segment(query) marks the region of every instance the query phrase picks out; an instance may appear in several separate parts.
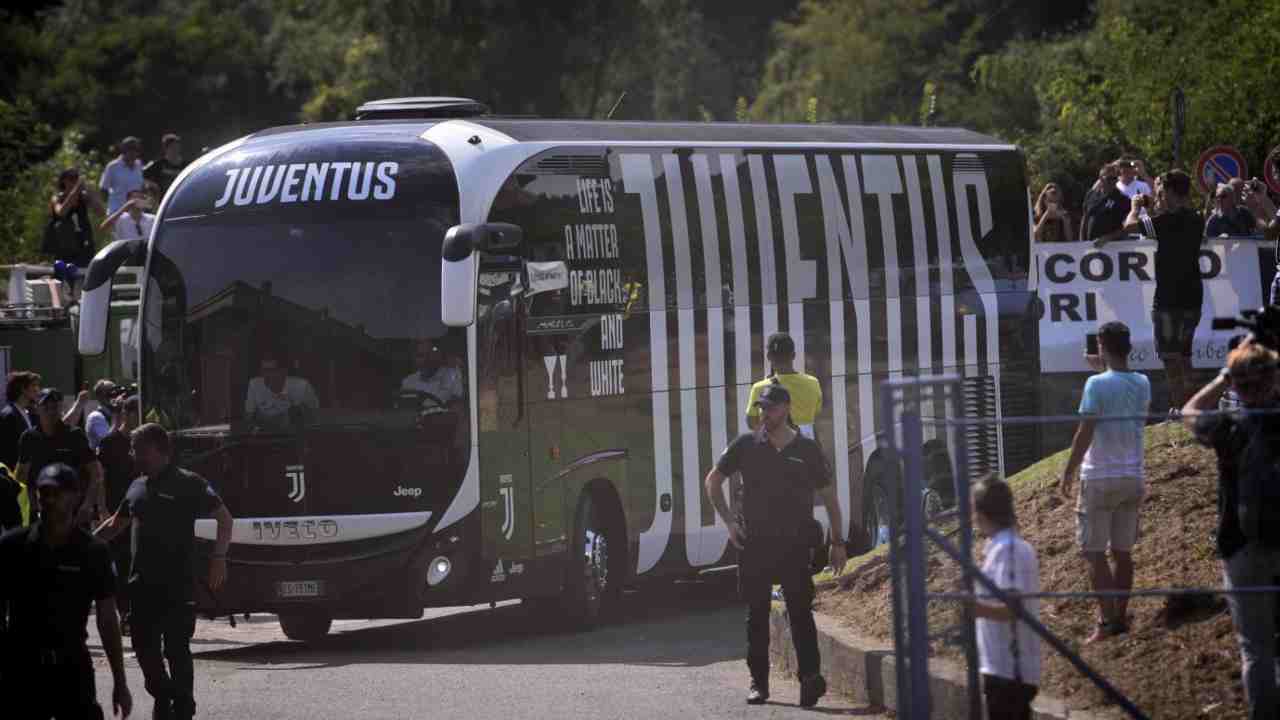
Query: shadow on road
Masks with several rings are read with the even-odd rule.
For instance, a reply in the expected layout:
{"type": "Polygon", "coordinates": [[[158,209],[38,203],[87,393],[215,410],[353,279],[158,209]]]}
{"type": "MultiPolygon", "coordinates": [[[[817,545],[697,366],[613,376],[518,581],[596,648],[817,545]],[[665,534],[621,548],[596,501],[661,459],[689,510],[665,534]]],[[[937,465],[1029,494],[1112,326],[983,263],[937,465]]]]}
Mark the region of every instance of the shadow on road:
{"type": "Polygon", "coordinates": [[[610,664],[694,667],[741,658],[744,650],[744,611],[738,603],[733,573],[709,580],[645,587],[625,594],[619,618],[591,632],[573,633],[557,628],[556,624],[518,604],[336,633],[313,643],[277,642],[198,653],[196,657],[204,661],[246,663],[280,671],[282,664],[308,669],[388,662],[452,665],[462,664],[539,665],[570,664],[610,664]]]}

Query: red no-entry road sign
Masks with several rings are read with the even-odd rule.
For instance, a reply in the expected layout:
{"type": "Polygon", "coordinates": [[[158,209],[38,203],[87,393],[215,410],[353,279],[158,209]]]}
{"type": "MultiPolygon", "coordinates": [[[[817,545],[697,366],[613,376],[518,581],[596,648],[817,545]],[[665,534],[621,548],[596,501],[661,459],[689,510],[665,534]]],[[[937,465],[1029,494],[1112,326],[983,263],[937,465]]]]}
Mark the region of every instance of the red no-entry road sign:
{"type": "Polygon", "coordinates": [[[1203,192],[1210,193],[1215,189],[1218,183],[1224,183],[1234,177],[1247,178],[1247,166],[1241,153],[1233,147],[1226,145],[1218,145],[1205,150],[1200,156],[1196,165],[1196,180],[1203,192]]]}
{"type": "Polygon", "coordinates": [[[1264,179],[1270,189],[1275,193],[1280,194],[1280,146],[1276,146],[1268,155],[1264,164],[1264,179]]]}

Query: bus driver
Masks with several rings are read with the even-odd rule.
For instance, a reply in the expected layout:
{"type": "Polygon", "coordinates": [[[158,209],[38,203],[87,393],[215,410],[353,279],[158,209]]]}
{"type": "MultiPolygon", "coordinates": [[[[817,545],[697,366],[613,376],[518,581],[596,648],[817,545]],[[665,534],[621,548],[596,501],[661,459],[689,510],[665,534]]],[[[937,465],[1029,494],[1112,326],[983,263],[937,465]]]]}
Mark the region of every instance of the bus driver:
{"type": "Polygon", "coordinates": [[[416,342],[414,359],[416,370],[402,380],[400,388],[401,397],[412,396],[421,401],[420,408],[424,414],[433,414],[449,410],[458,411],[464,396],[462,375],[458,368],[446,363],[444,356],[436,342],[431,339],[421,339],[416,342]]]}

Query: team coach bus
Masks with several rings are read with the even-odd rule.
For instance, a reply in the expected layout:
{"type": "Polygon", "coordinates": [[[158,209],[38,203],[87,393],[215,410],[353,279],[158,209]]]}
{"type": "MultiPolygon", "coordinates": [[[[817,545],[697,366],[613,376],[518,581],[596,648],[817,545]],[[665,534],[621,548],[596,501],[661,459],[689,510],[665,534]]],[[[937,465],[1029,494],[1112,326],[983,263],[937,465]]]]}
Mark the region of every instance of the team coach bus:
{"type": "MultiPolygon", "coordinates": [[[[409,99],[367,103],[352,122],[277,128],[236,140],[193,163],[166,193],[151,238],[104,248],[87,271],[81,310],[80,351],[91,355],[105,346],[111,276],[122,263],[146,263],[137,333],[144,415],[174,432],[182,463],[211,480],[235,515],[228,582],[218,594],[197,593],[203,612],[277,612],[291,638],[318,638],[335,618],[419,617],[423,608],[521,598],[589,626],[610,611],[625,584],[731,566],[736,558],[699,482],[722,448],[746,427],[748,388],[765,375],[764,341],[777,330],[792,334],[799,368],[819,377],[825,397],[815,432],[829,459],[854,544],[880,539],[898,464],[885,449],[877,386],[889,376],[954,373],[964,377],[964,395],[949,406],[936,398],[932,414],[1026,414],[1034,410],[1037,346],[1033,294],[1028,293],[1029,207],[1021,156],[1013,146],[973,132],[945,128],[567,121],[496,118],[475,103],[453,99],[409,99]]],[[[1034,431],[988,428],[966,437],[970,471],[1015,470],[1036,456],[1034,431]]],[[[939,494],[949,494],[957,444],[954,432],[930,427],[926,459],[939,494]]],[[[215,536],[211,519],[193,529],[206,542],[215,536]]]]}

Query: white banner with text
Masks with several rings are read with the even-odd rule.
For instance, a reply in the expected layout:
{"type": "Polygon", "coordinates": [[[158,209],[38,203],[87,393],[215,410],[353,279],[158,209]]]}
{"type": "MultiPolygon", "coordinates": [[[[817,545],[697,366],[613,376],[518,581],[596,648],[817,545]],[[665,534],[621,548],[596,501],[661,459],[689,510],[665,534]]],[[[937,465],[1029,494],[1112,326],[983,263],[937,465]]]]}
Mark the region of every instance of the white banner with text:
{"type": "MultiPolygon", "coordinates": [[[[1129,360],[1134,369],[1162,369],[1154,350],[1151,310],[1155,287],[1155,242],[1139,240],[1110,243],[1100,249],[1083,242],[1045,244],[1036,246],[1037,291],[1044,311],[1039,321],[1041,372],[1090,372],[1084,358],[1086,337],[1102,324],[1117,319],[1129,326],[1134,347],[1129,360]]],[[[1221,367],[1229,339],[1240,331],[1212,331],[1212,318],[1236,315],[1241,309],[1258,308],[1264,301],[1263,285],[1272,273],[1263,273],[1259,244],[1256,240],[1206,239],[1200,254],[1200,269],[1204,284],[1204,300],[1192,350],[1195,368],[1221,367]]]]}

